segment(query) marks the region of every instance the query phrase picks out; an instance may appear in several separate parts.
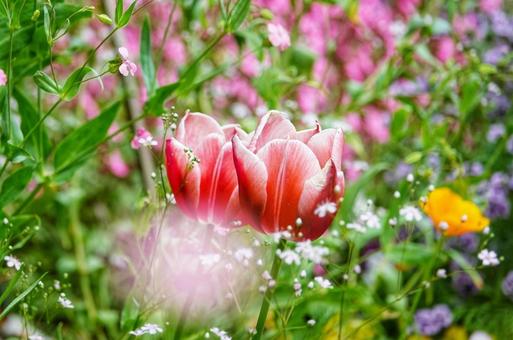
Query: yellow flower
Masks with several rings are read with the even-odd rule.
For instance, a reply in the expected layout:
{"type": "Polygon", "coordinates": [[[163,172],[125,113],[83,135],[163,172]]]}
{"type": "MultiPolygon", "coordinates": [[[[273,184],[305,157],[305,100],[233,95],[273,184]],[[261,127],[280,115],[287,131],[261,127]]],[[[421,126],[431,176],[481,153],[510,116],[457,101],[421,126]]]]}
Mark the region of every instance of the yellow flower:
{"type": "Polygon", "coordinates": [[[489,224],[489,219],[482,215],[480,209],[473,202],[465,200],[460,196],[448,188],[437,188],[429,194],[426,202],[422,204],[423,210],[432,220],[436,229],[441,231],[447,236],[458,236],[467,233],[483,231],[489,224]]]}

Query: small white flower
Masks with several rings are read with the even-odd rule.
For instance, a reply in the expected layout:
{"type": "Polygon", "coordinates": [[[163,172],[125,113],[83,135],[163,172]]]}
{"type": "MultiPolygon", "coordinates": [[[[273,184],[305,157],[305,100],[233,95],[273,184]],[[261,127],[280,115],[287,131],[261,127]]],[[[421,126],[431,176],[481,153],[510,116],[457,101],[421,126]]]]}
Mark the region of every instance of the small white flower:
{"type": "Polygon", "coordinates": [[[263,285],[262,285],[260,286],[259,287],[259,292],[263,294],[267,291],[267,286],[263,285]]]}
{"type": "Polygon", "coordinates": [[[474,331],[468,339],[469,340],[491,340],[494,338],[487,333],[483,331],[474,331]]]}
{"type": "Polygon", "coordinates": [[[396,226],[397,224],[397,218],[393,217],[395,218],[390,218],[388,222],[390,226],[396,226]]]}
{"type": "Polygon", "coordinates": [[[297,253],[293,250],[289,249],[283,250],[278,249],[276,253],[282,260],[282,261],[288,265],[292,265],[293,264],[298,265],[301,263],[301,259],[298,253],[297,253]]]}
{"type": "Polygon", "coordinates": [[[485,227],[483,230],[483,234],[488,235],[490,232],[490,227],[485,227]]]}
{"type": "Polygon", "coordinates": [[[428,191],[432,192],[432,190],[433,192],[435,188],[434,185],[432,185],[432,184],[428,186],[428,191]]]}
{"type": "Polygon", "coordinates": [[[326,202],[319,204],[316,208],[314,212],[314,214],[321,218],[323,218],[330,214],[334,214],[337,210],[337,206],[334,202],[326,201],[326,202]]]}
{"type": "Polygon", "coordinates": [[[263,266],[263,260],[261,259],[257,259],[256,263],[258,267],[259,266],[263,266]]]}
{"type": "Polygon", "coordinates": [[[414,181],[414,177],[413,174],[409,173],[406,178],[407,181],[411,183],[414,181]]]}
{"type": "Polygon", "coordinates": [[[447,274],[446,270],[447,269],[441,268],[437,270],[436,275],[439,278],[447,278],[447,274]]]}
{"type": "Polygon", "coordinates": [[[9,223],[9,222],[8,218],[4,217],[3,220],[3,224],[8,225],[9,223]]]}
{"type": "Polygon", "coordinates": [[[154,137],[150,135],[148,136],[138,138],[137,142],[141,145],[146,147],[150,147],[157,146],[158,144],[158,143],[154,138],[154,137]]]}
{"type": "Polygon", "coordinates": [[[219,339],[224,340],[230,340],[232,339],[228,334],[227,332],[216,327],[214,327],[210,329],[210,332],[216,335],[219,339]]]}
{"type": "Polygon", "coordinates": [[[271,288],[275,287],[276,285],[276,281],[274,280],[269,280],[268,283],[268,287],[271,288]]]}
{"type": "Polygon", "coordinates": [[[241,248],[237,250],[236,250],[234,254],[235,259],[239,262],[243,264],[244,266],[248,266],[249,265],[249,261],[253,256],[253,250],[250,248],[241,248]]]}
{"type": "Polygon", "coordinates": [[[54,289],[59,290],[61,290],[61,285],[60,281],[56,280],[55,279],[53,285],[54,289]]]}
{"type": "Polygon", "coordinates": [[[307,275],[306,271],[304,270],[303,269],[300,273],[300,277],[305,278],[307,275]]]}
{"type": "Polygon", "coordinates": [[[348,229],[358,231],[356,232],[364,233],[368,230],[367,229],[359,223],[354,222],[352,223],[348,223],[347,226],[348,229]]]}
{"type": "Polygon", "coordinates": [[[272,277],[268,271],[264,271],[262,274],[262,278],[265,280],[270,281],[268,280],[272,280],[272,277]]]}
{"type": "Polygon", "coordinates": [[[176,200],[174,194],[170,193],[166,193],[166,199],[169,204],[174,204],[172,205],[176,204],[176,200]]]}
{"type": "Polygon", "coordinates": [[[488,249],[484,249],[478,254],[478,258],[483,262],[481,263],[485,266],[495,266],[499,265],[500,262],[498,258],[497,259],[497,254],[493,251],[489,251],[488,249]]]}
{"type": "Polygon", "coordinates": [[[441,230],[445,230],[444,231],[448,229],[449,226],[447,222],[445,221],[441,221],[438,225],[438,226],[441,230]]]}
{"type": "Polygon", "coordinates": [[[323,277],[318,276],[314,278],[314,279],[320,287],[328,289],[333,287],[331,283],[328,279],[324,279],[323,277]]]}
{"type": "Polygon", "coordinates": [[[302,292],[302,287],[300,282],[296,279],[294,281],[293,287],[295,294],[296,298],[297,297],[301,296],[302,292]]]}
{"type": "Polygon", "coordinates": [[[63,308],[68,309],[73,309],[74,307],[74,306],[71,300],[68,299],[64,293],[61,293],[58,299],[58,301],[62,306],[63,308]]]}
{"type": "Polygon", "coordinates": [[[43,340],[46,338],[41,335],[37,334],[31,334],[33,335],[29,335],[28,338],[30,340],[43,340]]]}
{"type": "Polygon", "coordinates": [[[314,283],[315,282],[311,281],[307,284],[307,286],[309,289],[313,289],[314,285],[314,283]]]}
{"type": "Polygon", "coordinates": [[[9,255],[8,255],[4,257],[7,267],[16,269],[16,271],[20,270],[22,263],[20,260],[13,256],[9,255]]]}
{"type": "Polygon", "coordinates": [[[468,216],[465,214],[461,216],[461,222],[463,222],[463,223],[467,221],[468,220],[468,216]]]}
{"type": "Polygon", "coordinates": [[[422,218],[421,212],[416,208],[412,206],[404,206],[404,207],[400,209],[399,213],[407,222],[411,222],[415,221],[417,222],[421,220],[422,218]]]}
{"type": "Polygon", "coordinates": [[[400,192],[399,191],[395,191],[394,193],[394,197],[396,198],[400,198],[401,196],[400,192]]]}
{"type": "Polygon", "coordinates": [[[371,229],[379,229],[381,225],[379,219],[377,215],[369,211],[364,213],[360,216],[360,219],[366,226],[367,227],[371,229]]]}
{"type": "Polygon", "coordinates": [[[155,324],[148,323],[135,330],[130,332],[130,334],[136,336],[136,337],[141,336],[147,334],[153,335],[158,334],[163,332],[163,329],[159,326],[155,324]]]}
{"type": "Polygon", "coordinates": [[[361,272],[361,267],[360,265],[356,265],[353,269],[353,270],[356,274],[360,274],[361,272]]]}
{"type": "Polygon", "coordinates": [[[329,250],[327,247],[319,246],[312,245],[311,240],[306,241],[297,243],[295,250],[303,259],[317,263],[321,263],[325,261],[324,258],[329,254],[329,250]]]}
{"type": "Polygon", "coordinates": [[[313,327],[316,323],[317,322],[313,319],[311,319],[307,321],[307,325],[310,327],[313,327]]]}

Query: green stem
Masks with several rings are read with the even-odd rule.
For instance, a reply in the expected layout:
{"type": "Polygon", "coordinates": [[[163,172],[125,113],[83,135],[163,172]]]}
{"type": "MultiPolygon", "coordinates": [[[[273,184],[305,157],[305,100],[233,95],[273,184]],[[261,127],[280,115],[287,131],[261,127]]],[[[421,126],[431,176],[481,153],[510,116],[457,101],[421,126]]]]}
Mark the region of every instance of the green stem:
{"type": "Polygon", "coordinates": [[[79,219],[79,202],[73,202],[70,212],[70,233],[72,237],[74,245],[75,258],[77,263],[77,268],[80,278],[80,285],[89,321],[94,325],[97,313],[88,275],[88,269],[86,260],[86,256],[82,231],[79,219]]]}
{"type": "MultiPolygon", "coordinates": [[[[272,298],[273,290],[267,289],[263,298],[260,310],[256,327],[256,332],[252,339],[255,340],[259,340],[262,336],[264,331],[264,327],[267,316],[269,310],[271,298],[272,298]]],[[[275,252],[270,275],[275,281],[278,277],[280,267],[282,262],[280,258],[277,253],[285,248],[286,244],[286,239],[281,239],[275,252]]]]}
{"type": "MultiPolygon", "coordinates": [[[[342,288],[340,304],[339,320],[338,329],[338,340],[342,339],[343,314],[344,313],[345,301],[345,290],[346,289],[342,288]]],[[[349,273],[351,267],[351,263],[354,249],[354,243],[349,241],[348,258],[347,262],[346,277],[350,274],[349,273]]]]}
{"type": "MultiPolygon", "coordinates": [[[[182,307],[177,325],[174,336],[174,339],[177,340],[181,339],[184,327],[187,319],[190,313],[192,305],[194,301],[196,293],[197,285],[192,285],[190,290],[182,307]]],[[[209,242],[211,241],[213,235],[214,227],[213,225],[207,225],[207,230],[205,234],[205,239],[203,240],[202,251],[203,253],[207,250],[209,242]]],[[[200,262],[198,261],[197,267],[195,272],[198,272],[202,271],[200,262]]]]}
{"type": "Polygon", "coordinates": [[[7,139],[10,140],[11,136],[11,110],[10,99],[12,95],[13,71],[12,59],[13,53],[13,38],[14,30],[10,26],[9,31],[9,39],[10,43],[8,64],[7,97],[6,127],[7,139]]]}

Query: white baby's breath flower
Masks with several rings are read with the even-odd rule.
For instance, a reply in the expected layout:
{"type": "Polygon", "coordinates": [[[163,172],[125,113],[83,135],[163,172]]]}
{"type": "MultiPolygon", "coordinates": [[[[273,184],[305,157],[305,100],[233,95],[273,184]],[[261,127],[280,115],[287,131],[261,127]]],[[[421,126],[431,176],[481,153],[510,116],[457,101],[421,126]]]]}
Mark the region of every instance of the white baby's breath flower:
{"type": "Polygon", "coordinates": [[[499,265],[500,262],[498,258],[496,253],[487,249],[483,249],[478,255],[478,257],[482,262],[483,266],[495,266],[499,265]]]}
{"type": "Polygon", "coordinates": [[[377,215],[370,211],[368,211],[360,215],[360,219],[365,226],[371,229],[379,229],[381,225],[379,219],[377,215]]]}
{"type": "Polygon", "coordinates": [[[320,263],[324,262],[324,257],[329,254],[329,250],[327,247],[311,245],[313,243],[309,240],[297,243],[295,250],[303,259],[311,261],[315,263],[320,263]]]}
{"type": "Polygon", "coordinates": [[[202,266],[206,267],[210,267],[214,265],[220,261],[220,255],[215,253],[211,254],[209,254],[201,255],[199,259],[202,266]]]}
{"type": "Polygon", "coordinates": [[[446,270],[447,269],[441,268],[437,270],[436,275],[439,278],[447,278],[447,274],[446,270]]]}
{"type": "Polygon", "coordinates": [[[247,266],[249,265],[249,261],[253,256],[253,250],[250,248],[240,248],[235,251],[234,256],[237,261],[241,263],[245,266],[247,266]]]}
{"type": "Polygon", "coordinates": [[[136,337],[141,336],[146,334],[155,335],[163,332],[163,329],[158,325],[150,323],[148,323],[135,330],[130,332],[130,334],[136,336],[136,337]]]}
{"type": "Polygon", "coordinates": [[[313,327],[316,323],[317,322],[313,319],[309,319],[307,322],[307,324],[309,327],[313,327]]]}
{"type": "Polygon", "coordinates": [[[318,276],[314,278],[314,279],[320,287],[328,289],[333,287],[331,283],[328,279],[324,279],[323,277],[318,276]]]}
{"type": "Polygon", "coordinates": [[[74,306],[71,300],[68,299],[64,293],[61,293],[58,299],[59,304],[61,304],[63,308],[68,309],[73,309],[74,307],[74,306]]]}
{"type": "Polygon", "coordinates": [[[11,268],[15,268],[17,271],[20,270],[22,263],[19,259],[13,256],[9,255],[8,255],[4,257],[7,267],[11,268]]]}
{"type": "Polygon", "coordinates": [[[288,265],[292,265],[293,264],[298,265],[301,263],[301,259],[298,253],[297,253],[293,250],[289,249],[283,250],[278,249],[276,253],[282,260],[282,261],[288,265]]]}
{"type": "Polygon", "coordinates": [[[210,332],[217,336],[220,340],[230,340],[232,339],[228,334],[227,332],[223,330],[218,328],[219,327],[214,327],[210,329],[210,332]]]}
{"type": "Polygon", "coordinates": [[[415,221],[417,222],[421,220],[422,218],[421,212],[416,208],[412,206],[404,206],[404,207],[400,209],[399,213],[407,222],[411,222],[415,221]]]}
{"type": "Polygon", "coordinates": [[[321,203],[315,208],[314,214],[321,218],[323,218],[331,214],[335,213],[337,209],[337,205],[333,202],[328,201],[321,203]]]}
{"type": "Polygon", "coordinates": [[[354,230],[360,233],[365,233],[367,230],[364,226],[359,223],[355,222],[352,222],[347,224],[347,229],[354,230]]]}

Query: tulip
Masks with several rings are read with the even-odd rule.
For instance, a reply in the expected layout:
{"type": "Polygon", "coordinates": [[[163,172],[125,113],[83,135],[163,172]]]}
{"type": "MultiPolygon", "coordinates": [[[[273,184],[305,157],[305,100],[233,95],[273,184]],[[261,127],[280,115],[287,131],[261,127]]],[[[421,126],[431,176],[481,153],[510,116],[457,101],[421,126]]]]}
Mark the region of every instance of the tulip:
{"type": "Polygon", "coordinates": [[[321,131],[318,123],[316,128],[297,132],[289,120],[280,112],[272,111],[264,116],[249,140],[243,140],[235,134],[232,140],[233,155],[239,188],[239,196],[243,222],[251,225],[259,231],[266,233],[289,231],[294,240],[312,240],[321,236],[328,228],[332,222],[344,192],[344,176],[341,168],[342,162],[343,135],[341,129],[329,129],[321,131]]]}
{"type": "Polygon", "coordinates": [[[236,173],[232,153],[231,139],[236,134],[240,140],[247,140],[247,134],[235,125],[220,126],[214,119],[201,113],[187,113],[178,126],[175,137],[167,140],[165,152],[167,176],[175,197],[177,206],[189,217],[201,222],[223,227],[227,227],[229,223],[234,222],[239,206],[236,173]]]}

